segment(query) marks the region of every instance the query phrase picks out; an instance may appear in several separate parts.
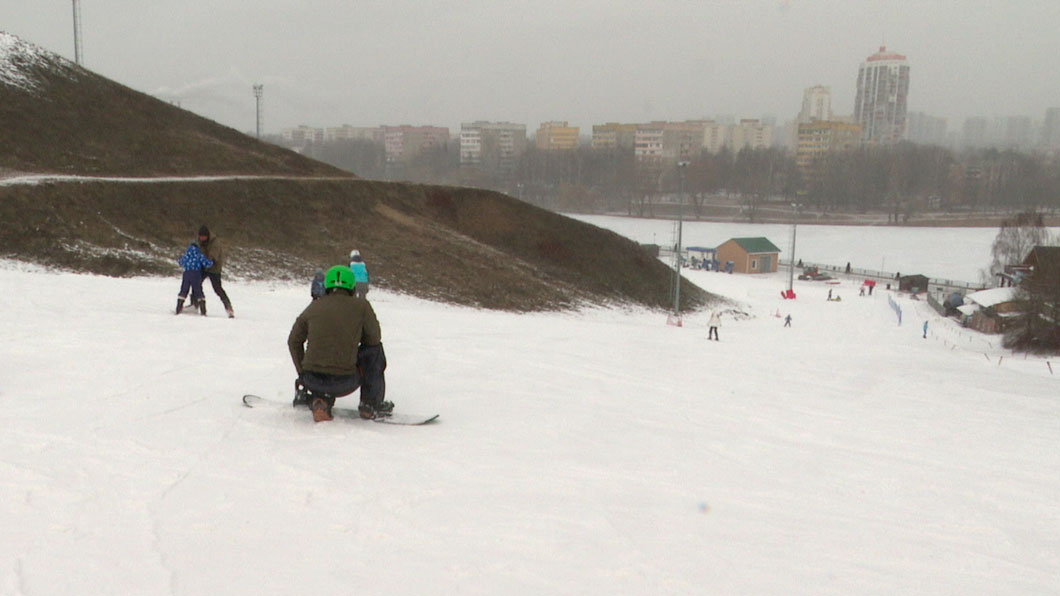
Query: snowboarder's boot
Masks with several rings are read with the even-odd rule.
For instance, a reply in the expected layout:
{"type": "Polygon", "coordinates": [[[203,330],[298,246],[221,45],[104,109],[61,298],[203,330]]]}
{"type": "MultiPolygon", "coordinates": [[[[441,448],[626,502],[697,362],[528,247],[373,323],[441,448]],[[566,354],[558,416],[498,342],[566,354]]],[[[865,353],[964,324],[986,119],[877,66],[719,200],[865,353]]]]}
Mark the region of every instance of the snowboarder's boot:
{"type": "Polygon", "coordinates": [[[199,309],[202,316],[206,316],[207,315],[206,310],[206,303],[205,299],[200,299],[198,303],[199,309]]]}
{"type": "Polygon", "coordinates": [[[329,421],[333,420],[333,418],[330,405],[326,399],[318,397],[313,399],[311,406],[314,422],[329,421]]]}
{"type": "Polygon", "coordinates": [[[184,301],[182,298],[178,298],[177,305],[176,304],[175,314],[177,315],[181,314],[182,311],[184,307],[184,301]]]}
{"type": "Polygon", "coordinates": [[[360,403],[358,410],[361,418],[368,419],[373,419],[379,417],[384,417],[390,415],[394,408],[393,402],[383,401],[377,404],[372,404],[364,402],[360,403]]]}

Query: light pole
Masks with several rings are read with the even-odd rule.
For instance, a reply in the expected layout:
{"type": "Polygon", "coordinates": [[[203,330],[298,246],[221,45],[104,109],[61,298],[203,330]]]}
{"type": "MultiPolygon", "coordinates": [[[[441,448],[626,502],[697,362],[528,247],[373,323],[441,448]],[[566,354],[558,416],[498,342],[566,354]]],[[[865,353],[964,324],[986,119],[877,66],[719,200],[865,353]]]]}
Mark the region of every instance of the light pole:
{"type": "Polygon", "coordinates": [[[253,84],[253,91],[256,102],[256,138],[261,139],[263,119],[262,107],[263,85],[261,84],[253,84]]]}
{"type": "Polygon", "coordinates": [[[789,273],[789,284],[788,288],[789,292],[793,291],[793,286],[795,262],[795,253],[797,229],[798,211],[799,205],[796,203],[791,203],[793,210],[793,221],[792,234],[791,251],[789,273]]]}
{"type": "Polygon", "coordinates": [[[681,252],[683,220],[683,204],[685,188],[685,177],[687,168],[689,161],[682,161],[677,163],[679,178],[678,211],[678,226],[677,243],[675,249],[675,273],[676,277],[675,281],[674,302],[674,317],[679,319],[680,307],[680,289],[682,257],[681,252]]]}

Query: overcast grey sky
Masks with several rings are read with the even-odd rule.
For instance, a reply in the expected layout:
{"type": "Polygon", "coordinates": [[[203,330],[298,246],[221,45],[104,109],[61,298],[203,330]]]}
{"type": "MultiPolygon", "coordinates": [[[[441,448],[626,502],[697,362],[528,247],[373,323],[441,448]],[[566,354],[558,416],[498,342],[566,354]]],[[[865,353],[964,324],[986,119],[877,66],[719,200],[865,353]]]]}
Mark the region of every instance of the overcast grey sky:
{"type": "MultiPolygon", "coordinates": [[[[794,117],[800,108],[803,88],[818,84],[831,86],[834,112],[852,113],[858,65],[885,42],[889,50],[907,55],[912,70],[909,109],[949,118],[950,130],[960,129],[964,117],[1026,115],[1040,121],[1047,107],[1060,106],[1060,0],[544,0],[519,2],[476,0],[81,0],[84,65],[97,73],[243,131],[255,129],[253,83],[264,84],[265,132],[302,124],[311,126],[429,124],[458,129],[460,122],[480,119],[522,122],[532,131],[545,120],[566,120],[588,132],[593,123],[680,120],[726,114],[741,117],[776,116],[780,123],[794,117]]],[[[0,29],[73,59],[72,0],[0,0],[0,29]]]]}

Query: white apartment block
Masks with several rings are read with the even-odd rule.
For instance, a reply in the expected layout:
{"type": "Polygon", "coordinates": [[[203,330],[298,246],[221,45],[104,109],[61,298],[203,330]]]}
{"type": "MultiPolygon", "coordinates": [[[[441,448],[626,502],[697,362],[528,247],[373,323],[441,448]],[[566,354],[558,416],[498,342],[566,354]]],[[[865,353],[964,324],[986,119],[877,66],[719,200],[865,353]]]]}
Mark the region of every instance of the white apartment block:
{"type": "Polygon", "coordinates": [[[729,141],[728,145],[730,150],[736,153],[745,148],[754,149],[770,148],[773,144],[773,127],[757,119],[742,119],[738,124],[734,124],[730,129],[729,141]]]}
{"type": "Polygon", "coordinates": [[[284,140],[302,146],[313,143],[322,143],[324,140],[324,128],[315,128],[301,125],[293,128],[286,128],[281,130],[281,135],[284,140]]]}
{"type": "Polygon", "coordinates": [[[476,121],[461,124],[460,143],[460,163],[464,166],[473,165],[496,164],[500,171],[511,171],[515,166],[516,160],[525,152],[527,144],[526,125],[507,122],[496,122],[476,121]]]}
{"type": "Polygon", "coordinates": [[[325,142],[354,141],[362,141],[379,142],[383,141],[383,131],[382,127],[356,127],[348,125],[344,125],[337,127],[325,127],[323,137],[325,142]]]}
{"type": "Polygon", "coordinates": [[[717,121],[708,120],[704,122],[702,147],[711,153],[716,154],[728,143],[729,136],[728,131],[729,127],[717,121]]]}

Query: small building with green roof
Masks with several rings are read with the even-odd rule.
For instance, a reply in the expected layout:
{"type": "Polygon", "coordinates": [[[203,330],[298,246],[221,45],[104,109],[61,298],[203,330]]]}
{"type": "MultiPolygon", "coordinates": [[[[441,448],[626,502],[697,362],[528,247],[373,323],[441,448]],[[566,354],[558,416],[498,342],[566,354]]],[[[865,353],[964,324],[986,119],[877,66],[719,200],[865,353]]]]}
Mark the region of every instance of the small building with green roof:
{"type": "Polygon", "coordinates": [[[733,262],[733,271],[740,273],[771,273],[777,271],[780,249],[765,237],[747,237],[743,238],[733,238],[717,247],[717,257],[723,269],[729,261],[733,262]]]}

